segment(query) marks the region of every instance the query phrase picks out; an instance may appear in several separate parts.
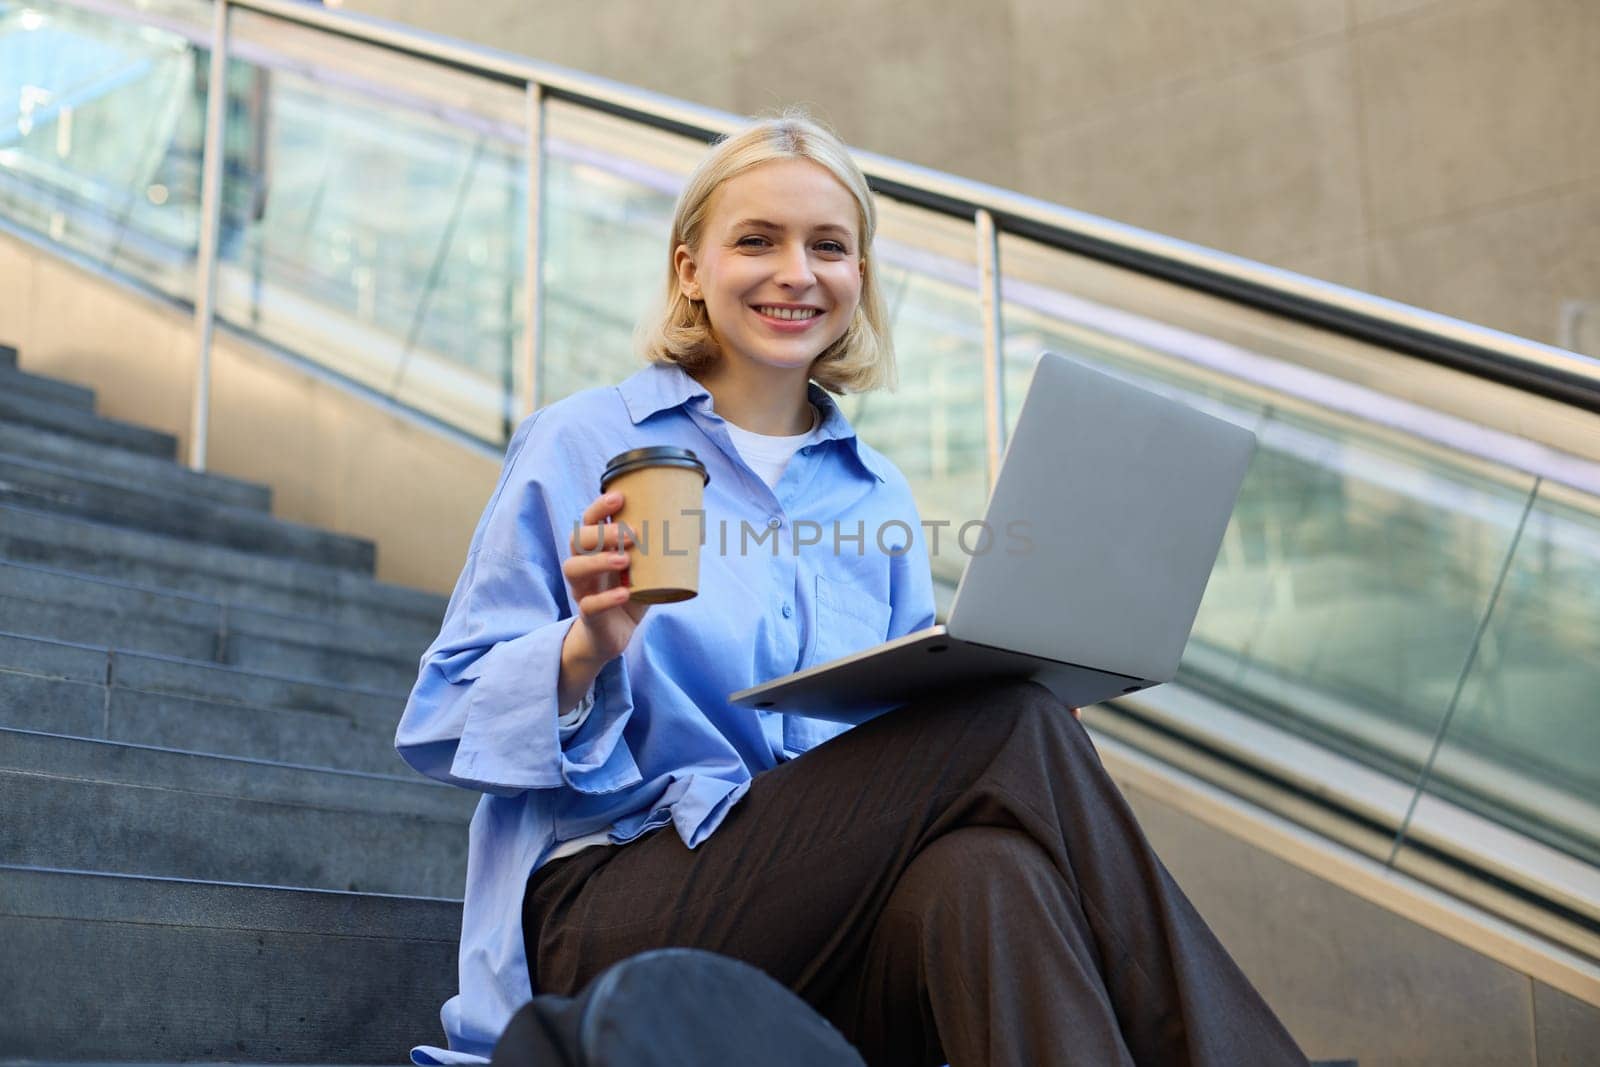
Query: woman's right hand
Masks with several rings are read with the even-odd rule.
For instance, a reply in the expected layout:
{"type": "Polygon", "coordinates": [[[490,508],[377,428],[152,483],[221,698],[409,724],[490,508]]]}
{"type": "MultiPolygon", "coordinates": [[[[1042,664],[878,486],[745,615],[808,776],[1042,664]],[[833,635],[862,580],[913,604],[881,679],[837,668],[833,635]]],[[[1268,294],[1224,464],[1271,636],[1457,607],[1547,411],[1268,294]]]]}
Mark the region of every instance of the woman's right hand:
{"type": "Polygon", "coordinates": [[[581,653],[598,665],[609,661],[622,653],[650,605],[630,603],[630,589],[619,582],[628,560],[622,548],[634,542],[631,536],[623,540],[621,525],[604,522],[623,506],[623,493],[614,490],[599,496],[586,508],[571,543],[572,553],[561,567],[578,614],[570,637],[581,642],[581,653]]]}

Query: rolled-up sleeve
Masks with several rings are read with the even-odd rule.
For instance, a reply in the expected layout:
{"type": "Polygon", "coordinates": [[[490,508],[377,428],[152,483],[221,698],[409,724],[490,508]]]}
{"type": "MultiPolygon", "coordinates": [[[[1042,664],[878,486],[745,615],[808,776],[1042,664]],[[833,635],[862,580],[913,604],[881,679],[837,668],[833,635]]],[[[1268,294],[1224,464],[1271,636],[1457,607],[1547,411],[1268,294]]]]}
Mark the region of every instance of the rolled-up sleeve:
{"type": "Polygon", "coordinates": [[[569,786],[583,793],[606,793],[636,785],[642,778],[622,735],[634,707],[624,659],[619,656],[604,667],[594,683],[592,707],[576,726],[561,727],[558,694],[562,645],[574,620],[561,567],[572,523],[582,512],[583,467],[530,424],[521,433],[475,536],[439,634],[422,658],[419,675],[396,732],[396,749],[412,768],[435,779],[499,795],[569,786]]]}

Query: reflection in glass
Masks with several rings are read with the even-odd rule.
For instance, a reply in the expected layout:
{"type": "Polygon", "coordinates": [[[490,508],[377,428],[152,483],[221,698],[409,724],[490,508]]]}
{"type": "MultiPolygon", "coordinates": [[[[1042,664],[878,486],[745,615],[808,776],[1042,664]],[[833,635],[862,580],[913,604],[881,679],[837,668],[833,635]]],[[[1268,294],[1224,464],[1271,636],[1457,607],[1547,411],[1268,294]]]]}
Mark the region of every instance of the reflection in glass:
{"type": "Polygon", "coordinates": [[[519,91],[239,11],[233,37],[248,81],[230,102],[230,133],[255,141],[258,167],[228,170],[224,189],[250,209],[225,218],[219,245],[218,314],[221,319],[485,440],[503,443],[514,420],[515,350],[522,321],[525,173],[519,91]]]}
{"type": "MultiPolygon", "coordinates": [[[[1239,647],[1229,681],[1281,718],[1288,718],[1403,777],[1414,778],[1445,712],[1531,488],[1532,478],[1502,471],[1492,478],[1340,423],[1277,413],[1262,429],[1258,465],[1266,465],[1271,492],[1252,496],[1247,503],[1251,517],[1273,531],[1274,552],[1260,567],[1234,576],[1224,569],[1225,581],[1256,579],[1271,589],[1265,607],[1239,647]]],[[[1195,637],[1209,644],[1213,632],[1205,627],[1195,637]]]]}
{"type": "Polygon", "coordinates": [[[1432,770],[1428,789],[1447,799],[1513,825],[1523,832],[1592,863],[1600,863],[1600,511],[1593,500],[1545,484],[1536,497],[1432,770]]]}
{"type": "Polygon", "coordinates": [[[198,240],[199,182],[208,53],[172,30],[133,26],[42,1],[24,6],[0,5],[0,215],[86,256],[98,266],[131,273],[166,294],[188,300],[193,294],[193,252],[198,240]]]}

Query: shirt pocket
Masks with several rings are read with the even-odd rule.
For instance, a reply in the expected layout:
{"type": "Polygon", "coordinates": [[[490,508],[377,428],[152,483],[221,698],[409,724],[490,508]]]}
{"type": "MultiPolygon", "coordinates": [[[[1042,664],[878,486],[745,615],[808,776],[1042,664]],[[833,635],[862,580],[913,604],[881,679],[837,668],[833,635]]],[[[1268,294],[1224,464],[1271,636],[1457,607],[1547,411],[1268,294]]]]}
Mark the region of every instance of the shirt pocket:
{"type": "Polygon", "coordinates": [[[840,657],[880,644],[886,639],[891,613],[891,605],[870,594],[848,584],[827,578],[819,574],[816,578],[816,594],[814,603],[812,652],[807,666],[824,664],[840,657]]]}
{"type": "MultiPolygon", "coordinates": [[[[812,650],[806,666],[824,664],[840,657],[878,645],[886,639],[892,606],[850,585],[817,575],[814,606],[812,650]]],[[[785,713],[783,720],[783,743],[786,756],[796,756],[846,731],[847,725],[785,713]]]]}

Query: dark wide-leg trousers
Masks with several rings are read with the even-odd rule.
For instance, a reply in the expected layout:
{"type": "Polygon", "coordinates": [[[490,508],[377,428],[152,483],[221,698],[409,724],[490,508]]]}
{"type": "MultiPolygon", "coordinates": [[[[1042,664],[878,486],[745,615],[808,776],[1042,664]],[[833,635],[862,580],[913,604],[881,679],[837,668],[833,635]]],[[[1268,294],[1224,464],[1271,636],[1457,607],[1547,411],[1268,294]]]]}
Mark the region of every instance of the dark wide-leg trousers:
{"type": "Polygon", "coordinates": [[[594,847],[536,870],[523,903],[524,936],[535,991],[573,995],[606,966],[643,950],[669,946],[699,947],[751,963],[789,987],[833,1022],[873,1065],[1250,1065],[1305,1064],[1306,1058],[1161,865],[1082,727],[1047,688],[1023,682],[960,689],[884,715],[758,777],[715,834],[691,852],[668,827],[621,847],[594,847]]]}

